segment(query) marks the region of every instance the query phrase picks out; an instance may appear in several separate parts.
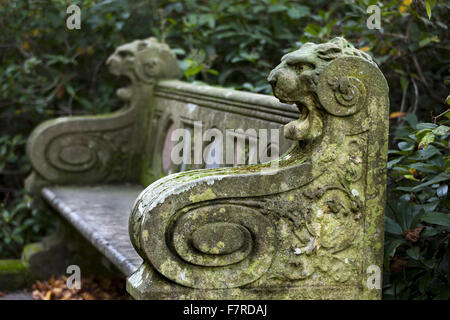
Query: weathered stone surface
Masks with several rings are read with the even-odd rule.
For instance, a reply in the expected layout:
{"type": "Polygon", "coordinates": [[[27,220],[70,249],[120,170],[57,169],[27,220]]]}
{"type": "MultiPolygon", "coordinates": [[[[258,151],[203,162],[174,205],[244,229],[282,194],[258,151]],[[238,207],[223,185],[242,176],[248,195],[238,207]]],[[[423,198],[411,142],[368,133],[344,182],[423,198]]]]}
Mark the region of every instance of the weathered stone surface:
{"type": "Polygon", "coordinates": [[[192,243],[195,248],[201,252],[213,255],[231,254],[244,246],[244,244],[249,243],[250,239],[249,240],[250,235],[247,229],[244,228],[237,224],[220,222],[216,223],[208,224],[195,230],[192,234],[192,243]]]}
{"type": "Polygon", "coordinates": [[[360,291],[357,287],[333,286],[307,286],[299,287],[285,286],[271,287],[267,286],[255,287],[249,287],[245,286],[240,288],[224,289],[192,289],[172,282],[168,282],[163,276],[150,265],[143,263],[139,268],[127,281],[127,290],[134,299],[142,300],[151,299],[168,299],[173,300],[184,299],[207,300],[211,299],[216,300],[250,300],[273,299],[279,300],[300,299],[308,300],[317,299],[361,299],[360,291]]]}
{"type": "Polygon", "coordinates": [[[340,37],[324,44],[306,44],[298,50],[285,56],[269,76],[275,95],[283,102],[296,104],[300,112],[300,118],[289,123],[284,128],[285,136],[296,141],[290,150],[274,162],[248,166],[189,171],[168,176],[155,182],[142,192],[136,202],[130,218],[130,234],[133,245],[144,260],[143,265],[128,279],[127,290],[137,299],[184,299],[189,298],[220,299],[372,299],[380,297],[381,290],[368,288],[368,266],[382,267],[383,223],[388,123],[388,87],[383,75],[369,56],[353,47],[340,37]],[[228,244],[233,250],[220,250],[228,244]],[[223,232],[225,226],[236,231],[223,232]],[[243,237],[243,244],[237,249],[243,237]]]}
{"type": "MultiPolygon", "coordinates": [[[[234,141],[228,141],[226,137],[226,129],[241,129],[242,134],[239,136],[245,137],[245,149],[249,149],[249,140],[252,139],[256,142],[258,151],[262,153],[272,142],[282,155],[293,143],[281,135],[279,141],[270,140],[270,130],[276,130],[282,132],[283,125],[298,118],[298,111],[295,106],[281,103],[274,97],[270,96],[215,87],[188,83],[176,80],[161,80],[156,83],[154,93],[154,114],[148,129],[149,133],[144,158],[140,184],[148,185],[163,176],[175,172],[206,168],[207,166],[203,160],[200,164],[177,165],[170,161],[170,151],[174,144],[170,140],[170,134],[176,129],[186,129],[192,133],[196,130],[193,125],[197,121],[201,121],[203,134],[210,129],[215,129],[221,132],[223,136],[224,150],[235,148],[234,141]],[[260,129],[268,130],[268,145],[260,146],[261,138],[258,134],[260,129]]],[[[230,167],[233,163],[226,163],[226,157],[222,155],[224,161],[215,167],[222,167],[225,163],[230,167]]],[[[249,150],[247,150],[244,164],[250,164],[249,150]]],[[[204,142],[202,150],[207,148],[208,142],[204,142]]],[[[261,162],[258,156],[257,163],[261,162]]]]}

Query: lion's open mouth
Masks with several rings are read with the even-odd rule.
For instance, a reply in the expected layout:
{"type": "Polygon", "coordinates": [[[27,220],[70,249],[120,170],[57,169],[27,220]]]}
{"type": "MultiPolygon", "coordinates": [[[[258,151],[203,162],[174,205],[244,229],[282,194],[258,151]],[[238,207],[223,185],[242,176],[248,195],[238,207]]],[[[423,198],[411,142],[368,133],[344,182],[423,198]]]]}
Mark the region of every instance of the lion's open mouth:
{"type": "Polygon", "coordinates": [[[312,119],[310,116],[310,112],[307,106],[300,102],[296,102],[296,104],[299,110],[300,114],[299,118],[297,121],[298,124],[297,127],[299,130],[300,128],[304,135],[307,135],[312,126],[312,119]]]}
{"type": "Polygon", "coordinates": [[[285,137],[290,139],[297,140],[301,140],[314,139],[320,135],[322,131],[322,122],[319,114],[312,109],[308,108],[307,105],[300,102],[295,102],[299,110],[299,119],[291,122],[285,125],[284,129],[284,133],[285,137]]]}
{"type": "Polygon", "coordinates": [[[132,95],[132,82],[130,78],[126,76],[122,75],[119,78],[118,82],[122,85],[119,89],[117,89],[116,93],[119,98],[123,100],[130,100],[132,95]]]}
{"type": "Polygon", "coordinates": [[[118,78],[118,82],[120,86],[120,88],[127,88],[131,87],[132,83],[132,80],[126,75],[120,75],[118,78]]]}
{"type": "Polygon", "coordinates": [[[299,120],[301,121],[305,121],[307,120],[309,115],[309,111],[307,107],[303,104],[299,102],[296,104],[299,110],[300,114],[299,120]]]}
{"type": "Polygon", "coordinates": [[[274,95],[278,98],[280,102],[288,104],[295,104],[297,107],[299,111],[299,119],[295,121],[298,127],[296,128],[302,128],[301,132],[302,131],[308,131],[311,125],[311,122],[310,111],[307,106],[303,103],[299,101],[293,101],[281,98],[283,97],[283,96],[282,92],[281,92],[275,88],[272,90],[274,91],[274,95]]]}

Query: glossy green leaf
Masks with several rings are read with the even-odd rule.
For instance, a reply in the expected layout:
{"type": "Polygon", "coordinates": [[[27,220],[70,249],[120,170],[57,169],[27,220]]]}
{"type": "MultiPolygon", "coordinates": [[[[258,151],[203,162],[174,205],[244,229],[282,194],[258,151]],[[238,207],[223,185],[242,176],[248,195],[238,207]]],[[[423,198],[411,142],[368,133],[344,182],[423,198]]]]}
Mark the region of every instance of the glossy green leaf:
{"type": "Polygon", "coordinates": [[[450,227],[450,214],[442,213],[431,213],[422,217],[422,221],[433,224],[435,224],[443,226],[450,227]]]}

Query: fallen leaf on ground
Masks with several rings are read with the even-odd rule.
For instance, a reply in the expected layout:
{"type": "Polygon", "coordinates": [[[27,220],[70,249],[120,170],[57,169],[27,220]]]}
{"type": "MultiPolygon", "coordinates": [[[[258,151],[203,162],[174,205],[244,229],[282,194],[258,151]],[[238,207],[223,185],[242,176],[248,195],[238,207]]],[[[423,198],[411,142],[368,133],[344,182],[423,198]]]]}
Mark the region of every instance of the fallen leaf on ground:
{"type": "Polygon", "coordinates": [[[417,242],[419,239],[421,231],[425,228],[422,226],[417,228],[409,230],[403,232],[404,235],[406,240],[408,240],[412,242],[417,242]]]}
{"type": "Polygon", "coordinates": [[[51,278],[46,281],[36,281],[32,287],[32,297],[36,300],[120,300],[127,299],[128,295],[125,290],[125,281],[119,278],[105,277],[99,277],[95,278],[91,277],[82,279],[80,289],[73,288],[71,289],[67,287],[67,277],[63,276],[56,278],[52,276],[51,278]]]}

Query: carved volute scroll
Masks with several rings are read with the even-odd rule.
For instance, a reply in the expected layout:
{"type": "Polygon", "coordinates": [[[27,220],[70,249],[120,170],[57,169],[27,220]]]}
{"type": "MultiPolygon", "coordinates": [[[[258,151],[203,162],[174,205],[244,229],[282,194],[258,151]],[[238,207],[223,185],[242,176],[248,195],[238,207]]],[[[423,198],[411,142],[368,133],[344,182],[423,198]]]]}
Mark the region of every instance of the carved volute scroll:
{"type": "Polygon", "coordinates": [[[285,136],[296,141],[289,151],[274,162],[243,167],[196,170],[170,175],[155,182],[145,189],[137,199],[130,218],[129,230],[133,245],[144,260],[143,265],[128,279],[127,290],[137,299],[181,299],[192,298],[215,299],[372,299],[380,297],[380,290],[367,285],[369,266],[381,269],[383,241],[383,224],[388,123],[388,86],[380,70],[368,55],[352,46],[344,38],[336,38],[326,44],[306,43],[298,50],[284,56],[281,63],[268,75],[275,95],[281,102],[296,104],[301,114],[300,118],[284,126],[285,136]]]}
{"type": "Polygon", "coordinates": [[[31,135],[27,144],[27,153],[31,161],[34,171],[28,180],[28,188],[33,190],[38,184],[55,183],[61,184],[68,183],[81,183],[86,184],[115,181],[135,181],[139,172],[138,168],[139,158],[146,135],[146,126],[151,113],[150,109],[154,83],[156,79],[174,78],[178,77],[178,65],[175,56],[167,45],[154,38],[149,38],[144,40],[137,40],[121,46],[107,59],[106,64],[112,74],[126,78],[131,82],[129,86],[117,90],[118,97],[124,101],[124,106],[118,111],[107,115],[66,117],[45,122],[36,128],[31,135]]]}

